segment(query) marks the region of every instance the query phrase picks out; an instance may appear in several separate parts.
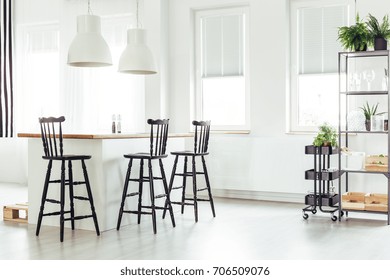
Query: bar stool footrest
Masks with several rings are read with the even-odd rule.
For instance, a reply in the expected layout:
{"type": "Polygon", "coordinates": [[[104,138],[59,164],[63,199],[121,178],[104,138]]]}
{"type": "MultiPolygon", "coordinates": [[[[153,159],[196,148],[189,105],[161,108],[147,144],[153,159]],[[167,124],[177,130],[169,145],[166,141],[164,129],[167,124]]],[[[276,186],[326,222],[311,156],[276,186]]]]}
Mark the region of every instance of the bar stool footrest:
{"type": "Polygon", "coordinates": [[[174,176],[182,176],[180,177],[187,176],[192,176],[192,173],[190,172],[186,172],[188,173],[175,173],[174,176]]]}
{"type": "MultiPolygon", "coordinates": [[[[156,210],[162,210],[167,209],[165,207],[155,206],[154,209],[156,210]]],[[[151,209],[153,209],[153,207],[151,206],[142,206],[142,208],[151,209]]]]}
{"type": "Polygon", "coordinates": [[[85,197],[78,196],[74,196],[73,198],[78,200],[89,201],[89,198],[85,197]]]}
{"type": "MultiPolygon", "coordinates": [[[[62,213],[59,211],[55,212],[45,213],[41,216],[52,216],[59,215],[62,213]]],[[[64,211],[64,214],[66,214],[70,213],[70,211],[64,211]]]]}
{"type": "Polygon", "coordinates": [[[204,188],[197,189],[197,191],[203,191],[209,189],[206,187],[204,188]]]}
{"type": "MultiPolygon", "coordinates": [[[[199,201],[210,201],[210,199],[197,198],[196,200],[199,201]]],[[[194,198],[185,198],[185,200],[195,201],[194,200],[194,198]]]]}
{"type": "Polygon", "coordinates": [[[49,183],[61,183],[61,180],[50,180],[49,183]]]}
{"type": "Polygon", "coordinates": [[[79,185],[86,184],[86,182],[84,181],[75,181],[77,182],[73,182],[73,185],[79,185]]]}
{"type": "Polygon", "coordinates": [[[175,202],[171,201],[171,204],[182,205],[189,205],[193,206],[194,204],[193,203],[189,203],[185,202],[186,203],[179,202],[175,202]]]}
{"type": "Polygon", "coordinates": [[[172,190],[179,189],[181,189],[185,186],[175,186],[177,187],[172,187],[172,190]]]}
{"type": "Polygon", "coordinates": [[[89,218],[93,218],[93,215],[85,215],[83,216],[76,216],[72,218],[65,218],[64,221],[79,220],[89,218]]]}
{"type": "Polygon", "coordinates": [[[207,202],[211,201],[208,199],[202,199],[198,198],[197,201],[207,202]]]}
{"type": "Polygon", "coordinates": [[[162,198],[168,196],[165,194],[161,194],[156,196],[155,195],[155,199],[157,199],[162,198]]]}
{"type": "MultiPolygon", "coordinates": [[[[140,182],[141,180],[140,178],[132,178],[127,181],[137,182],[140,182]]],[[[142,182],[150,182],[150,181],[149,177],[144,177],[142,178],[142,182]]],[[[153,177],[154,180],[163,180],[163,178],[161,177],[153,177]]]]}
{"type": "Polygon", "coordinates": [[[135,196],[141,194],[138,192],[132,192],[134,193],[127,194],[126,197],[130,197],[135,196]]]}
{"type": "Polygon", "coordinates": [[[141,214],[152,215],[152,213],[150,212],[139,211],[123,210],[123,213],[136,214],[141,214]]]}
{"type": "Polygon", "coordinates": [[[60,204],[60,201],[53,199],[45,199],[45,201],[51,203],[60,204]]]}
{"type": "MultiPolygon", "coordinates": [[[[132,178],[127,181],[137,182],[141,182],[141,179],[139,178],[132,178]]],[[[150,181],[149,178],[150,177],[143,177],[142,180],[142,182],[148,182],[150,181]]]]}

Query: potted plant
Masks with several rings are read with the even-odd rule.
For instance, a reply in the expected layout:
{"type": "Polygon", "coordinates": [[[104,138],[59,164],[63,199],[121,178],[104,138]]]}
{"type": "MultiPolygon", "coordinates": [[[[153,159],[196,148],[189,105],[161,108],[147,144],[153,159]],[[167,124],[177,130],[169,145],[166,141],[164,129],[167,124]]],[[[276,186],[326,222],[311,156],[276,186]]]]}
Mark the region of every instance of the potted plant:
{"type": "Polygon", "coordinates": [[[338,135],[335,128],[327,123],[323,124],[319,126],[319,131],[317,135],[314,139],[313,144],[315,146],[327,146],[336,147],[337,145],[337,141],[338,135]]]}
{"type": "Polygon", "coordinates": [[[365,122],[366,130],[369,131],[371,130],[371,116],[381,114],[383,114],[384,113],[379,113],[377,114],[378,102],[376,105],[370,106],[368,102],[366,100],[366,102],[362,107],[358,107],[362,110],[365,117],[365,122]]]}
{"type": "Polygon", "coordinates": [[[376,17],[370,14],[368,15],[368,19],[366,22],[368,29],[371,43],[374,45],[374,50],[386,50],[387,48],[387,39],[390,38],[390,25],[388,17],[388,15],[385,15],[382,20],[382,24],[381,22],[380,24],[376,17]]]}
{"type": "Polygon", "coordinates": [[[370,35],[366,24],[360,20],[358,13],[356,16],[356,22],[354,25],[348,26],[339,27],[338,34],[338,39],[341,43],[344,49],[352,51],[366,51],[367,47],[370,43],[370,35]]]}

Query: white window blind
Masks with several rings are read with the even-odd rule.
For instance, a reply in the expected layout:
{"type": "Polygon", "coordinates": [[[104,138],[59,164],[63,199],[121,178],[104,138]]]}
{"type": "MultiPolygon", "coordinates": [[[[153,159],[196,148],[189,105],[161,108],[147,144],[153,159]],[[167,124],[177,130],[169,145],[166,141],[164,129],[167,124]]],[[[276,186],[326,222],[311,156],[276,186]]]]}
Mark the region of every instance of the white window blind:
{"type": "Polygon", "coordinates": [[[299,21],[298,22],[300,32],[298,33],[299,62],[299,74],[329,73],[333,73],[337,72],[337,53],[342,50],[341,45],[337,39],[338,35],[338,27],[347,25],[347,9],[346,5],[339,5],[339,6],[300,8],[298,12],[299,21]]]}
{"type": "Polygon", "coordinates": [[[243,27],[244,15],[240,14],[236,14],[232,15],[224,15],[204,17],[202,19],[202,69],[202,77],[242,76],[244,67],[243,62],[244,57],[243,38],[243,27]]]}
{"type": "Polygon", "coordinates": [[[246,5],[239,7],[224,7],[220,9],[215,8],[196,11],[194,19],[195,21],[195,55],[196,63],[195,88],[196,94],[194,102],[196,115],[197,119],[211,120],[212,130],[248,130],[250,126],[249,116],[250,118],[249,89],[249,46],[248,32],[249,23],[249,9],[246,5]]]}
{"type": "Polygon", "coordinates": [[[342,26],[348,26],[354,13],[350,13],[354,6],[353,0],[290,0],[290,11],[291,57],[290,86],[289,123],[288,130],[301,132],[312,131],[318,131],[318,125],[326,121],[334,125],[338,123],[338,106],[334,105],[338,103],[338,52],[344,51],[338,39],[338,28],[342,26]]]}

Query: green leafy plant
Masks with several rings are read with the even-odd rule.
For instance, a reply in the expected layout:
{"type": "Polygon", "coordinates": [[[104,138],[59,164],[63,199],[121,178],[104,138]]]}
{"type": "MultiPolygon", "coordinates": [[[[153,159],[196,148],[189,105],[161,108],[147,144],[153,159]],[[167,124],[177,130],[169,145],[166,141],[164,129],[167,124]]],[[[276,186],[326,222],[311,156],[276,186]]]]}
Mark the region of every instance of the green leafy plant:
{"type": "Polygon", "coordinates": [[[338,135],[335,128],[327,123],[323,124],[319,126],[319,131],[317,135],[314,139],[313,144],[315,146],[331,146],[336,147],[337,143],[338,135]]]}
{"type": "Polygon", "coordinates": [[[367,49],[367,46],[371,44],[370,36],[368,28],[366,24],[360,20],[359,13],[356,16],[356,22],[354,25],[348,26],[339,27],[338,34],[338,39],[342,45],[344,49],[354,51],[363,51],[367,49]]]}
{"type": "MultiPolygon", "coordinates": [[[[361,107],[359,107],[363,112],[366,120],[369,121],[371,118],[371,116],[376,115],[377,109],[379,104],[378,103],[375,105],[370,106],[368,102],[366,100],[366,103],[361,107]]],[[[381,112],[380,114],[382,114],[381,112]]]]}
{"type": "Polygon", "coordinates": [[[390,24],[389,20],[388,15],[385,15],[382,20],[382,24],[381,22],[380,24],[376,17],[370,14],[368,15],[368,19],[366,22],[368,29],[371,42],[373,43],[374,39],[377,38],[382,38],[386,39],[386,40],[390,38],[390,24]]]}

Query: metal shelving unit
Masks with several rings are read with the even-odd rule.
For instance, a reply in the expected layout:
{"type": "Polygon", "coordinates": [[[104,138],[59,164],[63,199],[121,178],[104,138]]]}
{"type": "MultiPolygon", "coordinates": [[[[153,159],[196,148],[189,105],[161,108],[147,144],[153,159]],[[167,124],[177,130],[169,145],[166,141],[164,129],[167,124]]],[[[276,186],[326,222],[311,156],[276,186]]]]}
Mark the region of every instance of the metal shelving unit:
{"type": "MultiPolygon", "coordinates": [[[[387,77],[387,91],[382,90],[364,91],[348,91],[348,76],[349,74],[348,63],[350,59],[354,59],[378,57],[384,57],[387,61],[387,70],[390,70],[389,66],[390,64],[390,56],[388,50],[383,50],[381,51],[344,52],[339,53],[338,61],[339,77],[339,125],[338,129],[339,133],[339,147],[341,147],[343,138],[345,142],[345,146],[348,147],[350,134],[387,134],[387,154],[390,155],[390,134],[386,131],[352,131],[348,130],[348,123],[347,119],[348,111],[348,98],[352,96],[374,96],[387,95],[388,114],[390,110],[389,85],[389,77],[387,77]],[[341,99],[344,95],[345,101],[345,129],[342,129],[342,116],[341,99]]],[[[359,210],[344,209],[343,210],[341,196],[343,192],[342,186],[345,185],[345,191],[349,192],[349,175],[354,173],[361,174],[378,174],[386,176],[387,180],[387,197],[390,193],[390,185],[389,170],[386,172],[359,170],[343,170],[341,167],[341,153],[339,153],[339,160],[338,164],[339,174],[339,188],[340,200],[338,205],[339,209],[339,214],[338,219],[341,220],[342,213],[344,210],[347,216],[349,211],[350,212],[377,214],[382,214],[387,215],[387,224],[390,225],[390,199],[388,199],[387,212],[359,210]]],[[[390,159],[388,156],[388,166],[390,166],[390,159]]]]}

